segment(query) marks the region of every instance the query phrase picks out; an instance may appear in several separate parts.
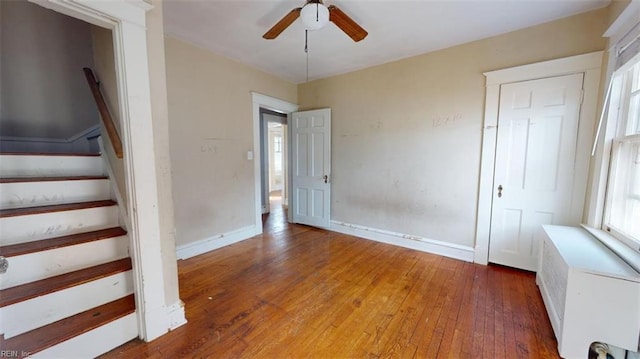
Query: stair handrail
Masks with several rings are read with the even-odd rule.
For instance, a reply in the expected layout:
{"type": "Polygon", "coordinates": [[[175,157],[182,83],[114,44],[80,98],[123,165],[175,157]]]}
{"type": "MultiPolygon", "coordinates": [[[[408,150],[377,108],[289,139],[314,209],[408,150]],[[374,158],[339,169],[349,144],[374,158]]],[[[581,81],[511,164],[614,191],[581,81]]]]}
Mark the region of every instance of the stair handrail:
{"type": "Polygon", "coordinates": [[[123,158],[123,149],[121,140],[107,106],[101,91],[99,87],[99,83],[96,79],[92,70],[92,69],[85,67],[83,70],[97,106],[104,125],[117,158],[123,158]]]}

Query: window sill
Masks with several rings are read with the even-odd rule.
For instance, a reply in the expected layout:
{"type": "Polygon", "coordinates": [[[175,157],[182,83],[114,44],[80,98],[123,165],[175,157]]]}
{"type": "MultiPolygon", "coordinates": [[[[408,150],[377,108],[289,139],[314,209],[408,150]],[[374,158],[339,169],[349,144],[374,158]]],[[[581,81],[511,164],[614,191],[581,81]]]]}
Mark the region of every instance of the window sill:
{"type": "Polygon", "coordinates": [[[640,272],[640,253],[622,242],[605,231],[582,224],[581,226],[606,246],[628,264],[637,271],[640,272]]]}

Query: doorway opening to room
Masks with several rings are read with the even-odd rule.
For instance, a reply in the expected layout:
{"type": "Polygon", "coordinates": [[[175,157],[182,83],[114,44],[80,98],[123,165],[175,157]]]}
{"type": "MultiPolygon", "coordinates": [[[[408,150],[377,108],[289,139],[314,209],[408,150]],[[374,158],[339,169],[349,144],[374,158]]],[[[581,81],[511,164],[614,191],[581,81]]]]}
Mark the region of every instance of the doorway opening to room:
{"type": "Polygon", "coordinates": [[[288,195],[289,193],[288,183],[287,118],[286,114],[262,108],[260,108],[261,170],[261,205],[263,217],[263,222],[268,219],[271,223],[275,224],[275,222],[282,224],[287,222],[288,195]]]}

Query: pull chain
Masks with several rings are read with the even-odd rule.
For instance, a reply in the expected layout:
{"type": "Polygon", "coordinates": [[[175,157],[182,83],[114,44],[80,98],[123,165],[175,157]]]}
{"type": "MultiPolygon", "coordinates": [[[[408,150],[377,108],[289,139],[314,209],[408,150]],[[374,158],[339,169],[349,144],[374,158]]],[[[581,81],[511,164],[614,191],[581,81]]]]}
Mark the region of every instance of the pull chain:
{"type": "Polygon", "coordinates": [[[308,82],[309,76],[309,63],[308,44],[308,30],[305,29],[305,49],[304,49],[306,56],[306,82],[308,82]]]}

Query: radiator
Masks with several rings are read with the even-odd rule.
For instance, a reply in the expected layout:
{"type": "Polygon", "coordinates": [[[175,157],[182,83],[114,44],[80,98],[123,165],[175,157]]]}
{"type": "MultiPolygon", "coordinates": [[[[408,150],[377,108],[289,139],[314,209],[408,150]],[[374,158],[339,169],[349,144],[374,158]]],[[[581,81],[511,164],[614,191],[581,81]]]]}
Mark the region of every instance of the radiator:
{"type": "Polygon", "coordinates": [[[563,358],[587,358],[590,344],[595,341],[606,343],[632,351],[638,351],[640,347],[640,274],[592,235],[582,228],[550,225],[545,225],[541,247],[540,264],[536,279],[558,342],[558,351],[563,358]]]}

